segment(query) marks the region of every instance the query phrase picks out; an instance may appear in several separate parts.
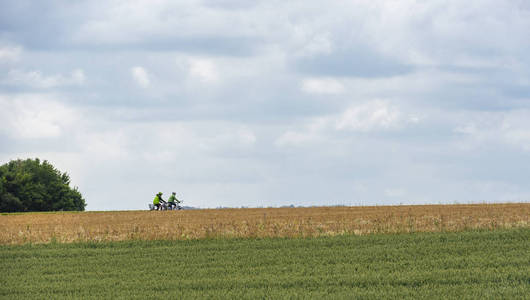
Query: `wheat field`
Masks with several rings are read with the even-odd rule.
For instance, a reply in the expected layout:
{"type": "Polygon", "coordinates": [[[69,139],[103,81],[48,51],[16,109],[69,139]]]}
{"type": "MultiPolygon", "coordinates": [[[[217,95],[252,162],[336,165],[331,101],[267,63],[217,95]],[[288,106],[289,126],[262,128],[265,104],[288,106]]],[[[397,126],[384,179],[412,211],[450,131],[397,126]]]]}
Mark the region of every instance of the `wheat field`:
{"type": "Polygon", "coordinates": [[[404,206],[336,207],[277,208],[208,209],[173,211],[125,211],[103,212],[75,212],[4,214],[0,215],[0,244],[16,244],[57,242],[61,243],[136,240],[179,240],[213,238],[309,237],[342,235],[346,234],[363,235],[381,233],[443,232],[447,231],[486,230],[529,227],[530,203],[510,204],[429,205],[404,206]]]}

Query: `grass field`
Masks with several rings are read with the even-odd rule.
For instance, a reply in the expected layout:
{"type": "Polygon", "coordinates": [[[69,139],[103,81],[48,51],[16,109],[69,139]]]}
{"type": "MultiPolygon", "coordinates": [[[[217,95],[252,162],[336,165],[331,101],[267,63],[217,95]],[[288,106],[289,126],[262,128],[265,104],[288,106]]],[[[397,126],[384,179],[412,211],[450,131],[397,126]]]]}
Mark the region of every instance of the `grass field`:
{"type": "Polygon", "coordinates": [[[429,298],[480,299],[485,298],[528,299],[530,294],[530,228],[507,230],[401,234],[385,234],[361,236],[350,235],[314,238],[212,239],[177,241],[135,241],[92,243],[6,245],[0,246],[0,299],[116,298],[121,299],[173,298],[311,298],[348,299],[361,297],[374,299],[387,298],[429,298]]]}
{"type": "Polygon", "coordinates": [[[0,244],[12,244],[60,242],[143,240],[182,240],[218,237],[229,238],[264,237],[306,237],[329,236],[348,234],[360,235],[383,233],[440,232],[480,229],[529,228],[530,203],[515,204],[436,205],[404,206],[344,207],[274,208],[236,209],[217,209],[174,211],[129,211],[123,212],[41,213],[7,214],[0,215],[0,244]]]}

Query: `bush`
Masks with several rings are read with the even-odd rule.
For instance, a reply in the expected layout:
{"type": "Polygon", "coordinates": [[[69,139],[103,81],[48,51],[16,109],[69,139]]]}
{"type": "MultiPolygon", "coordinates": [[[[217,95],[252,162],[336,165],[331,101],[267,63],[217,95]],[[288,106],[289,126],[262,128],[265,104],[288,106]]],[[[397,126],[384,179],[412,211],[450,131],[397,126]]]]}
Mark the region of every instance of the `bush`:
{"type": "Polygon", "coordinates": [[[85,210],[86,203],[78,189],[69,187],[70,179],[67,173],[62,173],[45,160],[41,162],[37,157],[37,159],[13,160],[6,164],[0,166],[0,211],[5,212],[44,211],[57,211],[59,210],[72,211],[76,210],[81,211],[85,210]]]}

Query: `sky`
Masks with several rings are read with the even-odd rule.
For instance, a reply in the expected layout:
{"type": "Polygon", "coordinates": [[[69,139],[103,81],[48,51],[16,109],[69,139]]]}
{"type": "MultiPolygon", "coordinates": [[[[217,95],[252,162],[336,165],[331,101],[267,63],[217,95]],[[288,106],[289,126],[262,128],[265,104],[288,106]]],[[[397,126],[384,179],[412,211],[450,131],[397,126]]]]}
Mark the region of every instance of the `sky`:
{"type": "Polygon", "coordinates": [[[167,197],[173,190],[189,207],[248,207],[332,205],[384,205],[441,203],[530,202],[530,2],[525,0],[433,1],[283,1],[203,0],[52,1],[0,0],[0,165],[17,158],[45,158],[60,170],[68,172],[88,203],[87,210],[145,209],[159,190],[167,197]]]}

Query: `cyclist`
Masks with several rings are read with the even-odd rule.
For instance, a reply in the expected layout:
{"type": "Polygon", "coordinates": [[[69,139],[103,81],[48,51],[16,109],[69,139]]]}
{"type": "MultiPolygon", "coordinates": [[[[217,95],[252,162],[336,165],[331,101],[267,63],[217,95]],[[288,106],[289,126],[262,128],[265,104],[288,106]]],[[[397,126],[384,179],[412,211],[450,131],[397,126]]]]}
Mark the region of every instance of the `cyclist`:
{"type": "Polygon", "coordinates": [[[162,194],[164,193],[160,192],[158,193],[157,193],[153,201],[153,204],[156,208],[156,210],[160,210],[160,202],[164,202],[163,198],[162,200],[162,194]]]}
{"type": "Polygon", "coordinates": [[[176,197],[176,193],[174,192],[172,192],[172,195],[168,198],[168,202],[169,208],[172,208],[174,206],[178,208],[180,203],[180,202],[176,197]]]}

